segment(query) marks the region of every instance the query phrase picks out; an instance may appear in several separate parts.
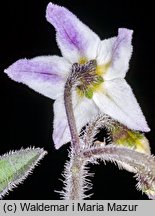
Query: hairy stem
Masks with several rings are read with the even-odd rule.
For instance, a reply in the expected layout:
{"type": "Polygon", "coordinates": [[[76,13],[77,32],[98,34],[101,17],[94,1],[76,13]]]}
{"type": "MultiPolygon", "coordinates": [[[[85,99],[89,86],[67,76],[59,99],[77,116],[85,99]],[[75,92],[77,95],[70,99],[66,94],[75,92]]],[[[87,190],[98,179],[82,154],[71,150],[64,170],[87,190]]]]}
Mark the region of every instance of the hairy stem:
{"type": "Polygon", "coordinates": [[[82,177],[83,171],[82,160],[80,160],[80,143],[78,134],[73,110],[72,95],[72,90],[74,83],[74,79],[71,77],[69,77],[65,85],[64,96],[64,101],[67,118],[71,136],[71,142],[72,150],[70,156],[70,161],[65,165],[64,178],[65,178],[64,185],[65,183],[64,191],[60,193],[63,195],[63,199],[76,200],[83,198],[81,197],[83,193],[83,191],[82,193],[83,187],[82,177]]]}
{"type": "Polygon", "coordinates": [[[84,198],[84,192],[87,188],[91,188],[87,186],[89,185],[85,179],[88,175],[88,171],[85,168],[85,164],[83,159],[82,150],[80,147],[80,141],[76,125],[75,118],[73,110],[72,93],[73,87],[77,86],[79,81],[82,77],[89,78],[93,81],[94,79],[94,75],[90,75],[95,71],[96,67],[96,60],[92,60],[84,64],[80,64],[76,63],[72,65],[72,69],[71,73],[66,82],[64,92],[64,101],[67,118],[71,136],[71,148],[72,150],[70,154],[70,161],[65,165],[65,169],[64,173],[65,181],[64,180],[65,186],[63,193],[62,191],[63,197],[64,199],[68,199],[75,200],[84,198]]]}
{"type": "Polygon", "coordinates": [[[83,182],[82,180],[84,179],[81,179],[83,175],[83,163],[81,159],[82,158],[74,157],[73,156],[71,165],[70,169],[71,177],[70,181],[71,180],[70,184],[72,187],[70,191],[69,192],[68,196],[69,200],[77,200],[82,198],[83,196],[83,182]]]}
{"type": "Polygon", "coordinates": [[[120,167],[130,171],[136,173],[136,176],[135,176],[138,181],[137,185],[137,189],[141,190],[151,199],[155,199],[155,157],[151,155],[138,152],[134,150],[124,147],[118,147],[113,145],[109,145],[102,148],[94,148],[87,150],[86,149],[83,153],[85,159],[90,160],[90,162],[94,162],[95,160],[100,159],[104,161],[107,161],[116,162],[120,167]]]}
{"type": "Polygon", "coordinates": [[[64,173],[63,175],[65,179],[64,184],[64,188],[62,192],[61,193],[63,199],[68,200],[77,200],[85,198],[84,192],[85,192],[87,184],[86,177],[87,170],[85,168],[85,163],[83,159],[83,157],[79,156],[78,157],[76,156],[71,152],[69,156],[70,156],[70,161],[69,161],[65,164],[65,168],[64,173]]]}
{"type": "Polygon", "coordinates": [[[142,153],[136,151],[125,147],[118,147],[113,145],[109,145],[101,148],[94,148],[87,150],[84,151],[83,154],[85,158],[85,159],[89,159],[89,160],[97,158],[100,159],[115,162],[121,162],[129,165],[133,167],[136,171],[137,172],[141,173],[147,172],[147,173],[151,172],[154,177],[155,175],[155,158],[152,156],[142,153]]]}
{"type": "Polygon", "coordinates": [[[79,81],[83,78],[93,80],[94,78],[94,73],[93,75],[89,74],[93,72],[96,70],[96,66],[97,66],[96,60],[91,60],[84,64],[73,63],[71,73],[66,82],[64,92],[64,101],[66,112],[68,123],[71,135],[72,147],[72,148],[75,152],[78,156],[78,154],[80,150],[80,143],[78,134],[73,110],[72,95],[72,91],[73,87],[77,86],[79,81]]]}
{"type": "Polygon", "coordinates": [[[72,79],[69,77],[65,85],[64,96],[64,101],[66,112],[68,123],[71,135],[71,141],[72,147],[76,154],[78,154],[80,147],[80,145],[78,133],[77,131],[75,119],[73,110],[72,95],[72,85],[73,87],[72,79]]]}

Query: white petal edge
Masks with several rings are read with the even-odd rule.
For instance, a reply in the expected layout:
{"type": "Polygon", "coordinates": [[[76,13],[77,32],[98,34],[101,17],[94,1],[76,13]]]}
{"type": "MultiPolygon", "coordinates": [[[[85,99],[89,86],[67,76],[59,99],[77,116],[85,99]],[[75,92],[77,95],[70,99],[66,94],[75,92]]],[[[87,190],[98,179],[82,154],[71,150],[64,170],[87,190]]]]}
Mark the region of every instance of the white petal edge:
{"type": "Polygon", "coordinates": [[[144,116],[138,103],[130,87],[126,82],[124,79],[117,79],[110,81],[106,81],[104,82],[102,92],[100,92],[94,93],[93,99],[96,104],[103,113],[107,114],[116,120],[129,128],[133,130],[143,131],[146,132],[150,131],[144,116]]]}

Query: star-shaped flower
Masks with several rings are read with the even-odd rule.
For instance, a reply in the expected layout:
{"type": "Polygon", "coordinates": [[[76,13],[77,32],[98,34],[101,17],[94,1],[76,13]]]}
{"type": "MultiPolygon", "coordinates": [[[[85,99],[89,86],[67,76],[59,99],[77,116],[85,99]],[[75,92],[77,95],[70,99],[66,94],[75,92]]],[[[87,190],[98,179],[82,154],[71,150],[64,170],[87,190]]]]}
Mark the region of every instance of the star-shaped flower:
{"type": "Polygon", "coordinates": [[[78,132],[80,132],[81,128],[85,125],[97,114],[101,112],[107,114],[116,120],[120,122],[129,128],[134,130],[145,131],[150,131],[140,107],[131,89],[124,79],[129,66],[129,62],[132,52],[131,40],[133,31],[124,28],[118,29],[118,36],[103,41],[66,8],[50,3],[47,5],[46,19],[56,28],[56,37],[58,45],[61,50],[63,57],[53,56],[42,56],[31,59],[30,60],[24,59],[19,60],[5,70],[9,77],[18,82],[21,82],[38,92],[52,99],[56,100],[54,104],[54,128],[53,137],[56,149],[71,140],[64,105],[64,87],[67,79],[75,69],[75,72],[82,73],[82,68],[88,68],[85,73],[78,82],[72,93],[74,113],[78,132]],[[93,64],[93,70],[89,70],[91,64],[93,64]],[[76,72],[75,64],[77,68],[76,72]]]}

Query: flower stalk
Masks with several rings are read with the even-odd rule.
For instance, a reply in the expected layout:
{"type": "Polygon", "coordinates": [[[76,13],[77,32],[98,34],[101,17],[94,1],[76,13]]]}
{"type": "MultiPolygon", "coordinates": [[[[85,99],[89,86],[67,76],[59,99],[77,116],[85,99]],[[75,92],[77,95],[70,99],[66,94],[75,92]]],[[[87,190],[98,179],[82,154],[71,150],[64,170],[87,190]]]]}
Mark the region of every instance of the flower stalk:
{"type": "Polygon", "coordinates": [[[72,96],[73,88],[76,88],[82,76],[89,76],[89,72],[94,71],[96,66],[96,61],[90,61],[86,64],[81,64],[81,65],[77,63],[73,64],[71,73],[66,82],[64,92],[64,102],[69,128],[71,136],[71,146],[70,161],[65,165],[64,178],[65,178],[64,185],[65,185],[64,189],[65,190],[60,193],[62,194],[64,199],[75,200],[77,200],[82,199],[86,197],[84,192],[92,187],[91,186],[91,185],[86,178],[86,177],[90,176],[86,167],[86,161],[83,155],[83,150],[81,145],[80,147],[80,140],[77,129],[76,124],[73,108],[72,96]]]}
{"type": "MultiPolygon", "coordinates": [[[[78,200],[83,198],[84,196],[84,172],[84,162],[82,156],[80,152],[80,141],[76,125],[75,118],[73,110],[72,93],[73,86],[75,85],[76,81],[79,77],[75,75],[74,71],[71,72],[73,72],[68,78],[65,85],[64,94],[64,102],[69,128],[71,136],[71,146],[70,161],[66,163],[65,167],[64,176],[65,180],[64,182],[65,188],[64,186],[64,191],[61,192],[63,199],[72,200],[78,200]]],[[[74,64],[72,68],[73,70],[74,66],[74,64]]]]}
{"type": "Polygon", "coordinates": [[[67,118],[70,131],[71,137],[71,142],[73,150],[74,152],[75,150],[76,155],[77,155],[80,149],[80,145],[78,133],[77,131],[75,119],[73,110],[72,95],[72,90],[73,82],[72,77],[69,77],[67,80],[66,85],[65,83],[64,96],[64,101],[66,113],[67,118]]]}

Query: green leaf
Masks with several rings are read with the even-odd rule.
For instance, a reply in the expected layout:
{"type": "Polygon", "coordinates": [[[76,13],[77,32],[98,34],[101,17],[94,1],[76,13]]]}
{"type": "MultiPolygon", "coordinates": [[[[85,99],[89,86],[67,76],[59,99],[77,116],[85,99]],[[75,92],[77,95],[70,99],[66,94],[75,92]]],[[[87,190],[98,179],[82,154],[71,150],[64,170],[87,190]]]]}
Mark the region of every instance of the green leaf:
{"type": "Polygon", "coordinates": [[[2,156],[0,156],[0,198],[1,198],[10,190],[15,187],[19,184],[22,183],[31,172],[38,163],[47,153],[47,152],[42,149],[38,148],[29,148],[25,149],[22,149],[18,151],[10,151],[9,153],[5,154],[2,156]]]}

